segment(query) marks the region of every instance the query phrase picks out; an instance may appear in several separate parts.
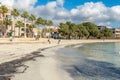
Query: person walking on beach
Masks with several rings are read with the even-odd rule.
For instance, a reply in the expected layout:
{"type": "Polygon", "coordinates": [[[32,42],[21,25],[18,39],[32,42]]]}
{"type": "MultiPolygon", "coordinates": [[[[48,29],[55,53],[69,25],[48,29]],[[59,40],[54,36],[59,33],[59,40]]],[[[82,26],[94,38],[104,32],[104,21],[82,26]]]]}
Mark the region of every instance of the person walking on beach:
{"type": "Polygon", "coordinates": [[[60,44],[61,40],[60,38],[58,41],[58,44],[60,44]]]}
{"type": "Polygon", "coordinates": [[[10,35],[10,39],[8,40],[13,41],[13,33],[11,32],[8,34],[10,35]]]}
{"type": "Polygon", "coordinates": [[[34,36],[35,40],[37,40],[37,33],[35,33],[34,36]]]}
{"type": "Polygon", "coordinates": [[[11,41],[13,41],[13,37],[11,35],[10,40],[11,41]]]}
{"type": "Polygon", "coordinates": [[[48,38],[48,43],[51,44],[50,38],[49,40],[48,38]]]}

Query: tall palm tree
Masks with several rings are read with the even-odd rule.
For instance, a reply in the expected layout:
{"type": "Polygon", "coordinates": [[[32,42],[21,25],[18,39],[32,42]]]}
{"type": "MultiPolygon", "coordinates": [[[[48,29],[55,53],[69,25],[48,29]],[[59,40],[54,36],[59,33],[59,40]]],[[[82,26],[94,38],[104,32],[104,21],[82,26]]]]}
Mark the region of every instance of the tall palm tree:
{"type": "Polygon", "coordinates": [[[39,19],[38,17],[35,23],[37,24],[37,26],[38,30],[39,30],[38,26],[43,24],[43,20],[40,16],[39,19]]]}
{"type": "Polygon", "coordinates": [[[29,20],[32,21],[33,25],[35,20],[36,20],[36,16],[32,14],[29,16],[29,20]]]}
{"type": "Polygon", "coordinates": [[[2,18],[2,7],[0,5],[0,18],[2,18]]]}
{"type": "Polygon", "coordinates": [[[6,16],[5,14],[8,12],[8,8],[4,5],[1,5],[3,6],[0,6],[0,13],[1,13],[3,18],[7,17],[6,16]]]}
{"type": "Polygon", "coordinates": [[[33,29],[35,26],[36,15],[35,17],[32,13],[29,17],[29,20],[32,21],[32,24],[30,25],[29,26],[31,33],[32,37],[34,37],[33,30],[33,29]]]}
{"type": "MultiPolygon", "coordinates": [[[[2,33],[2,27],[1,29],[2,23],[2,21],[0,21],[0,35],[2,33]]],[[[2,9],[0,5],[0,18],[2,18],[2,9]]],[[[0,37],[1,37],[2,36],[0,36],[0,37]]]]}
{"type": "Polygon", "coordinates": [[[36,22],[37,25],[46,25],[47,24],[47,20],[45,20],[40,17],[40,18],[37,19],[36,22]]]}
{"type": "Polygon", "coordinates": [[[50,31],[50,26],[54,25],[52,24],[54,23],[50,20],[48,20],[46,24],[47,24],[48,27],[49,25],[49,33],[50,31]]]}
{"type": "Polygon", "coordinates": [[[5,38],[7,34],[6,30],[9,28],[7,27],[12,25],[12,20],[8,18],[5,18],[3,21],[4,26],[5,24],[4,31],[4,36],[5,38]]]}
{"type": "Polygon", "coordinates": [[[26,39],[26,20],[29,16],[28,12],[24,11],[21,15],[22,18],[23,16],[24,20],[24,36],[26,39]]]}
{"type": "Polygon", "coordinates": [[[17,9],[13,9],[11,12],[12,17],[13,15],[13,20],[12,29],[10,30],[14,31],[14,37],[15,35],[15,26],[16,22],[15,22],[17,17],[18,17],[20,13],[19,12],[17,9]]]}
{"type": "Polygon", "coordinates": [[[43,24],[43,19],[41,17],[37,19],[36,22],[37,25],[43,24]]]}
{"type": "Polygon", "coordinates": [[[16,21],[18,22],[14,25],[19,28],[19,32],[18,33],[20,38],[20,30],[22,26],[23,28],[24,24],[24,23],[20,21],[16,21]]]}
{"type": "Polygon", "coordinates": [[[36,26],[32,24],[31,24],[27,26],[27,30],[29,35],[28,36],[33,38],[34,36],[33,28],[37,27],[36,26]]]}
{"type": "Polygon", "coordinates": [[[50,20],[48,20],[47,23],[48,26],[52,26],[53,24],[54,23],[50,20]]]}
{"type": "Polygon", "coordinates": [[[6,30],[5,31],[6,28],[3,27],[5,26],[3,22],[4,20],[7,16],[5,15],[8,11],[8,9],[5,5],[1,5],[3,6],[0,6],[0,13],[2,20],[2,28],[3,28],[5,29],[2,29],[3,36],[5,37],[5,34],[4,34],[6,30]]]}

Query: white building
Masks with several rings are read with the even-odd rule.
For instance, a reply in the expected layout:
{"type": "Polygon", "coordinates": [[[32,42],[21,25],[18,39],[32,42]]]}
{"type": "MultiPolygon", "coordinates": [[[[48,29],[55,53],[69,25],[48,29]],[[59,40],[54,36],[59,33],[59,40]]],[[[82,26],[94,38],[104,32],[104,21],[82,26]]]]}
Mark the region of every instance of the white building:
{"type": "Polygon", "coordinates": [[[114,30],[115,38],[120,38],[120,28],[115,28],[114,30]]]}

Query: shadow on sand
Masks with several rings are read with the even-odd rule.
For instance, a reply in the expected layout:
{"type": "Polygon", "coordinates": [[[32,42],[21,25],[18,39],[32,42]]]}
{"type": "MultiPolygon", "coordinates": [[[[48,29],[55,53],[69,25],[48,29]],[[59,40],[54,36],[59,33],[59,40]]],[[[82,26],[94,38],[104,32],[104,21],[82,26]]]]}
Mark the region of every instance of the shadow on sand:
{"type": "Polygon", "coordinates": [[[26,55],[27,56],[20,58],[22,59],[19,59],[12,61],[1,64],[0,65],[0,80],[11,80],[11,76],[12,77],[15,75],[13,74],[20,73],[24,73],[25,71],[25,69],[26,71],[29,66],[22,64],[25,62],[31,60],[35,60],[36,57],[44,57],[44,55],[40,54],[42,50],[45,50],[43,49],[38,49],[38,50],[31,53],[32,54],[26,55]],[[18,67],[22,67],[22,70],[20,71],[17,70],[18,67]]]}

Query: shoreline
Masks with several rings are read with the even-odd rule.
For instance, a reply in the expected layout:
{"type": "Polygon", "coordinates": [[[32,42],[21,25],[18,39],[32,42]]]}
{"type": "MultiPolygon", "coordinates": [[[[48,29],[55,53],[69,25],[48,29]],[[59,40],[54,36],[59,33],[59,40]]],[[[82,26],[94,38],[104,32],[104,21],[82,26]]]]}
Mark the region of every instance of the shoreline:
{"type": "MultiPolygon", "coordinates": [[[[57,46],[63,46],[61,45],[65,46],[68,45],[72,45],[84,43],[88,43],[101,42],[120,42],[120,40],[103,40],[105,41],[101,40],[62,40],[60,44],[57,44],[57,40],[51,40],[52,44],[50,44],[46,41],[44,39],[43,43],[41,43],[42,41],[41,42],[37,41],[38,42],[33,42],[27,43],[23,41],[24,42],[15,43],[17,42],[12,42],[14,46],[15,45],[14,49],[17,45],[18,47],[20,43],[21,44],[23,45],[17,48],[23,47],[23,48],[27,46],[27,47],[33,45],[33,46],[37,45],[37,47],[34,47],[36,48],[30,51],[28,51],[30,49],[26,49],[28,52],[27,54],[25,53],[18,55],[16,54],[18,53],[11,52],[11,54],[9,54],[9,56],[7,55],[8,58],[5,58],[8,60],[4,61],[5,60],[1,61],[0,59],[0,80],[10,80],[11,77],[15,75],[13,74],[17,72],[16,68],[19,67],[23,66],[24,68],[25,66],[25,70],[23,68],[23,73],[27,68],[29,67],[22,64],[27,61],[34,60],[34,58],[39,57],[44,57],[44,54],[41,54],[41,51],[54,47],[55,48],[57,46]],[[10,56],[12,56],[15,55],[17,55],[13,57],[15,57],[14,59],[10,56]],[[13,59],[8,59],[11,57],[13,59]]],[[[6,45],[7,47],[7,45],[11,46],[11,44],[2,43],[2,45],[6,45]]],[[[4,57],[4,55],[1,56],[4,57]]],[[[29,48],[31,49],[33,48],[29,48]]]]}
{"type": "Polygon", "coordinates": [[[49,48],[42,51],[41,54],[45,55],[43,56],[45,57],[39,57],[35,58],[35,61],[30,61],[23,63],[28,66],[30,67],[24,72],[26,73],[20,74],[15,74],[15,77],[11,77],[13,78],[10,80],[35,80],[33,79],[40,80],[67,80],[65,79],[70,80],[74,80],[72,79],[71,79],[70,75],[65,71],[61,68],[61,64],[60,64],[59,60],[56,59],[55,54],[56,56],[56,51],[60,48],[64,47],[62,46],[57,46],[57,48],[55,47],[49,48]],[[35,75],[34,76],[34,77],[31,76],[35,75]]]}
{"type": "Polygon", "coordinates": [[[41,55],[41,51],[43,51],[47,49],[52,48],[53,47],[47,47],[45,48],[39,49],[30,53],[31,54],[24,55],[26,56],[19,58],[21,59],[17,59],[7,62],[3,62],[5,63],[0,64],[0,80],[11,80],[11,76],[12,78],[15,74],[24,73],[27,69],[28,68],[30,67],[28,66],[23,64],[26,62],[31,61],[35,61],[35,58],[40,57],[45,57],[42,53],[41,55]],[[19,71],[16,69],[20,67],[22,67],[22,70],[19,71]]]}

